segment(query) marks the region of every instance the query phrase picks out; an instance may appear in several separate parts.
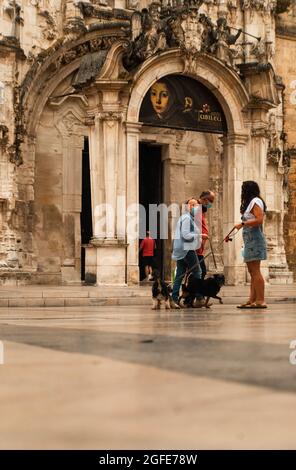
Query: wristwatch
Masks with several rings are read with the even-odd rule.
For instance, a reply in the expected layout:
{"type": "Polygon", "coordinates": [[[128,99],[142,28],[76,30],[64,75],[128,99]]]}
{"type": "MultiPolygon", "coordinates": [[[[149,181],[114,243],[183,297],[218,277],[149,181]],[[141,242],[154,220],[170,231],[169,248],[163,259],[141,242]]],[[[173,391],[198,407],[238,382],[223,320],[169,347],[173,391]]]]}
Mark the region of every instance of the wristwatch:
{"type": "Polygon", "coordinates": [[[242,220],[241,225],[244,226],[245,224],[244,220],[243,222],[242,220]]]}

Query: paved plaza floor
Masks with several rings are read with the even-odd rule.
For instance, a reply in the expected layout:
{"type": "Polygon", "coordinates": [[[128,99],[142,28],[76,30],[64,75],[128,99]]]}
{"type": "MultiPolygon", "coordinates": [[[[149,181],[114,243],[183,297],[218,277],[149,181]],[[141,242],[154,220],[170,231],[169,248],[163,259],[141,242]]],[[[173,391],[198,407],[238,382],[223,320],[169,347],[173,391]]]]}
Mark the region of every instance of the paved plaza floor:
{"type": "Polygon", "coordinates": [[[0,449],[222,449],[296,449],[296,366],[290,363],[290,343],[296,339],[296,303],[271,305],[267,311],[239,311],[232,305],[215,305],[209,310],[201,309],[178,311],[152,311],[148,306],[112,307],[0,308],[0,339],[4,347],[4,362],[0,367],[0,449]]]}

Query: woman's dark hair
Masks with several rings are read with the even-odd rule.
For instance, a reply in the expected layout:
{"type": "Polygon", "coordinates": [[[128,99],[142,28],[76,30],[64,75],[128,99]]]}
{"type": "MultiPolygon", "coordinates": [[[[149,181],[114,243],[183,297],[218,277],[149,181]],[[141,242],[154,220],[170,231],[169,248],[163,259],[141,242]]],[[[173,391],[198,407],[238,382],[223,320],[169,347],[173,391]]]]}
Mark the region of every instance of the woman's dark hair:
{"type": "Polygon", "coordinates": [[[246,210],[249,204],[253,198],[258,197],[262,200],[264,207],[264,212],[266,212],[267,207],[265,202],[260,195],[260,189],[258,184],[254,181],[244,181],[242,185],[241,194],[241,202],[240,211],[242,215],[246,210]]]}

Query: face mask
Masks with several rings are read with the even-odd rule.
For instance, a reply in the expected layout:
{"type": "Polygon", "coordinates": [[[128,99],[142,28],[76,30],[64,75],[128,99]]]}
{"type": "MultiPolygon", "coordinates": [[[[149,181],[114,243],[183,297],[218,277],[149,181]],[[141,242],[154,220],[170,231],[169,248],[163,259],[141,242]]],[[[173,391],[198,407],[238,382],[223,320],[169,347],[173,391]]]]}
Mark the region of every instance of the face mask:
{"type": "Polygon", "coordinates": [[[209,209],[212,207],[212,203],[208,203],[206,206],[208,210],[209,209]]]}
{"type": "Polygon", "coordinates": [[[190,212],[193,217],[195,217],[198,212],[198,207],[192,207],[190,212]]]}

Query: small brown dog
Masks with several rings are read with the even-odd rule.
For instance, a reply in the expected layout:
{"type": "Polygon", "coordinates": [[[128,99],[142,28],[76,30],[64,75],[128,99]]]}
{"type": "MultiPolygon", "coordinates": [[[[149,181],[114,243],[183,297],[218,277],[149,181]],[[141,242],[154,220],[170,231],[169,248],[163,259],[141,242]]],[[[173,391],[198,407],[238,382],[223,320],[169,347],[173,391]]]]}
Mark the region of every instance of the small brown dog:
{"type": "Polygon", "coordinates": [[[152,298],[153,304],[152,309],[154,310],[159,309],[161,308],[161,304],[163,301],[165,305],[165,309],[171,309],[171,302],[170,291],[168,285],[161,279],[159,271],[155,269],[152,273],[152,280],[154,281],[152,287],[152,298]]]}

